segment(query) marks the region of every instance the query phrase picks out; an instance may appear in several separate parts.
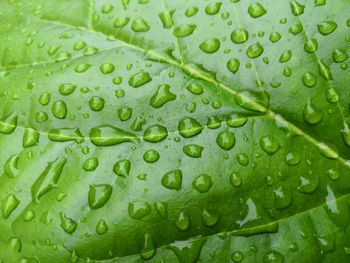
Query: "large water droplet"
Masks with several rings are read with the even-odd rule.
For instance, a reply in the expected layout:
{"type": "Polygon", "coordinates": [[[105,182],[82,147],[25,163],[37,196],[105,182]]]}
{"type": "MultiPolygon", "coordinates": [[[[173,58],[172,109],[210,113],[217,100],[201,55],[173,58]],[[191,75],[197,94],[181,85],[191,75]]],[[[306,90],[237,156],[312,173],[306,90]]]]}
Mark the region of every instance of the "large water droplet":
{"type": "Polygon", "coordinates": [[[113,165],[113,170],[116,175],[124,177],[127,177],[129,174],[131,166],[131,164],[129,160],[121,160],[117,162],[116,162],[114,166],[113,165]]]}
{"type": "Polygon", "coordinates": [[[191,117],[185,117],[179,121],[178,128],[179,132],[183,137],[187,138],[192,137],[201,133],[204,128],[197,120],[191,117]]]}
{"type": "Polygon", "coordinates": [[[176,37],[184,37],[188,36],[192,34],[196,28],[196,25],[192,24],[186,24],[175,28],[173,34],[176,37]]]}
{"type": "Polygon", "coordinates": [[[93,144],[97,146],[110,146],[126,142],[135,142],[133,143],[139,142],[139,139],[135,135],[110,125],[103,125],[91,129],[90,133],[90,137],[93,144]]]}
{"type": "Polygon", "coordinates": [[[51,190],[56,187],[62,173],[62,171],[65,165],[67,160],[63,157],[58,157],[55,161],[51,162],[49,162],[45,169],[40,175],[31,187],[31,192],[33,201],[37,202],[42,196],[51,190]]]}
{"type": "Polygon", "coordinates": [[[305,6],[301,4],[294,0],[290,3],[292,12],[295,16],[298,16],[304,13],[304,10],[305,6]]]}
{"type": "Polygon", "coordinates": [[[200,49],[205,52],[211,54],[211,53],[215,53],[220,47],[220,41],[218,39],[214,38],[212,39],[208,39],[203,42],[199,45],[200,49]]]}
{"type": "Polygon", "coordinates": [[[5,219],[9,218],[12,213],[17,207],[20,203],[20,202],[15,195],[11,194],[8,194],[2,201],[2,208],[3,216],[5,219]]]}
{"type": "Polygon", "coordinates": [[[206,174],[201,174],[194,179],[192,183],[193,188],[199,192],[202,193],[208,192],[212,184],[212,180],[210,176],[206,174]]]}
{"type": "Polygon", "coordinates": [[[279,148],[280,146],[278,142],[274,137],[270,136],[265,136],[260,139],[260,145],[264,151],[270,155],[274,154],[279,148]]]}
{"type": "Polygon", "coordinates": [[[261,5],[263,4],[256,2],[258,3],[254,3],[250,5],[249,5],[248,9],[248,13],[249,13],[251,17],[256,18],[257,18],[264,15],[265,13],[266,15],[266,11],[265,8],[261,5]]]}
{"type": "Polygon", "coordinates": [[[11,114],[6,116],[2,119],[0,121],[0,133],[6,134],[10,134],[13,133],[17,126],[17,123],[18,117],[17,113],[13,112],[11,114]]]}
{"type": "Polygon", "coordinates": [[[176,99],[176,95],[171,92],[170,90],[170,86],[166,84],[164,85],[162,85],[158,86],[157,92],[151,97],[150,102],[151,106],[155,108],[159,108],[163,106],[164,104],[168,102],[176,99]]]}
{"type": "Polygon", "coordinates": [[[323,116],[323,112],[317,108],[311,103],[311,99],[308,99],[308,100],[303,112],[304,119],[308,124],[313,125],[317,124],[318,123],[322,120],[323,116]]]}
{"type": "Polygon", "coordinates": [[[137,88],[151,81],[152,79],[149,74],[149,73],[144,71],[140,71],[129,78],[128,84],[132,87],[137,88]]]}
{"type": "Polygon", "coordinates": [[[60,221],[61,221],[60,225],[63,230],[68,234],[73,234],[75,231],[77,227],[77,223],[72,219],[67,217],[62,211],[60,214],[60,221]]]}
{"type": "Polygon", "coordinates": [[[90,185],[90,186],[88,194],[88,202],[91,209],[97,209],[103,207],[107,202],[110,198],[113,190],[112,186],[107,184],[101,184],[95,185],[90,185]]]}
{"type": "Polygon", "coordinates": [[[204,147],[195,144],[191,144],[183,147],[183,152],[187,155],[193,158],[200,158],[202,154],[203,148],[204,147]]]}
{"type": "Polygon", "coordinates": [[[235,137],[233,133],[229,131],[223,131],[218,134],[216,140],[217,144],[223,149],[227,151],[228,150],[232,149],[234,146],[236,141],[235,137]]]}
{"type": "Polygon", "coordinates": [[[64,101],[60,100],[59,101],[55,101],[52,105],[52,112],[55,117],[59,119],[64,119],[66,117],[67,113],[67,107],[64,101]]]}
{"type": "Polygon", "coordinates": [[[166,128],[163,126],[157,124],[147,128],[144,133],[143,138],[145,141],[154,143],[159,142],[163,140],[168,136],[168,132],[166,128]]]}
{"type": "Polygon", "coordinates": [[[83,142],[84,142],[84,137],[81,133],[79,129],[80,128],[62,128],[60,129],[54,129],[49,131],[48,136],[51,141],[59,142],[74,141],[78,143],[79,144],[83,142]]]}
{"type": "Polygon", "coordinates": [[[244,29],[240,28],[236,29],[237,30],[232,31],[231,36],[231,41],[237,44],[245,43],[248,39],[248,31],[244,29]]]}
{"type": "Polygon", "coordinates": [[[131,27],[134,32],[146,32],[150,30],[150,26],[148,24],[145,20],[141,18],[136,18],[138,19],[133,20],[131,27]]]}
{"type": "Polygon", "coordinates": [[[337,28],[337,24],[335,22],[331,21],[326,21],[322,23],[317,25],[318,29],[319,32],[323,35],[327,35],[331,33],[337,28]]]}
{"type": "Polygon", "coordinates": [[[180,190],[182,186],[182,171],[180,170],[174,170],[169,172],[164,175],[163,176],[161,180],[162,185],[167,188],[170,189],[180,190]]]}
{"type": "Polygon", "coordinates": [[[179,229],[183,231],[185,231],[189,228],[190,224],[190,219],[188,215],[182,211],[179,215],[175,223],[175,224],[178,228],[179,229]]]}
{"type": "Polygon", "coordinates": [[[128,204],[128,212],[131,218],[136,219],[141,219],[148,215],[150,213],[151,209],[150,205],[146,202],[142,201],[135,201],[128,204]]]}
{"type": "Polygon", "coordinates": [[[220,10],[222,3],[223,2],[217,2],[209,4],[208,4],[205,9],[206,14],[210,15],[214,15],[218,13],[220,10]]]}

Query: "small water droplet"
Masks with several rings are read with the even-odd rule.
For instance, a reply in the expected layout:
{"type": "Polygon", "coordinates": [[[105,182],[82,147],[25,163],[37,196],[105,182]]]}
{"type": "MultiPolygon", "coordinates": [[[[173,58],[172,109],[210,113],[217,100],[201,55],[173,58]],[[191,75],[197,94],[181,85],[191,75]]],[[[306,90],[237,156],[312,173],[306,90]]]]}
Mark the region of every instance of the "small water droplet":
{"type": "Polygon", "coordinates": [[[175,223],[175,224],[178,228],[179,229],[183,231],[185,231],[189,228],[190,224],[190,219],[188,215],[182,211],[181,211],[175,223]]]}
{"type": "Polygon", "coordinates": [[[145,20],[141,18],[136,18],[138,19],[133,20],[131,27],[134,32],[146,32],[150,30],[150,26],[148,24],[145,20]]]}
{"type": "Polygon", "coordinates": [[[231,41],[234,43],[238,44],[245,43],[248,39],[248,31],[244,29],[240,28],[236,29],[237,30],[232,31],[231,36],[231,41]]]}
{"type": "Polygon", "coordinates": [[[317,124],[318,123],[322,120],[323,116],[323,112],[317,108],[311,103],[311,99],[309,98],[306,105],[305,105],[303,113],[304,119],[308,124],[313,125],[317,124]]]}
{"type": "Polygon", "coordinates": [[[142,201],[135,201],[128,204],[128,212],[131,218],[136,219],[141,219],[145,217],[150,213],[151,209],[150,205],[146,202],[142,201]]]}
{"type": "Polygon", "coordinates": [[[298,16],[302,15],[304,12],[304,10],[305,6],[301,4],[294,0],[290,3],[291,7],[291,8],[293,15],[298,16]]]}
{"type": "Polygon", "coordinates": [[[331,21],[326,21],[317,25],[318,29],[319,32],[323,35],[327,35],[335,31],[337,27],[337,24],[335,22],[331,21]]]}
{"type": "Polygon", "coordinates": [[[151,81],[152,79],[149,74],[149,73],[144,71],[140,71],[129,78],[128,84],[132,87],[137,88],[151,81]]]}
{"type": "Polygon", "coordinates": [[[260,56],[264,51],[264,49],[259,42],[256,43],[248,47],[246,53],[248,57],[252,58],[256,58],[260,56]]]}

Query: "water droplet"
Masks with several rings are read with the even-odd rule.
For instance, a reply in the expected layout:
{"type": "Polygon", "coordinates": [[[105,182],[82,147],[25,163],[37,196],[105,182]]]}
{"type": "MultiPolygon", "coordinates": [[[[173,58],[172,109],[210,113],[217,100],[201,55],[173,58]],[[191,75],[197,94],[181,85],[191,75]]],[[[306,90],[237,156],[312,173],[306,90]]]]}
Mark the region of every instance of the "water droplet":
{"type": "Polygon", "coordinates": [[[336,181],[339,177],[339,173],[335,170],[333,169],[329,169],[327,172],[328,177],[332,180],[336,181]]]}
{"type": "Polygon", "coordinates": [[[213,213],[210,212],[204,208],[202,211],[202,217],[204,225],[208,226],[209,227],[213,227],[218,222],[219,218],[218,216],[213,213]]]}
{"type": "Polygon", "coordinates": [[[202,154],[203,149],[204,148],[200,146],[195,144],[191,144],[183,147],[183,152],[187,155],[193,158],[200,158],[202,154]]]}
{"type": "Polygon", "coordinates": [[[50,101],[51,97],[50,93],[44,93],[40,95],[39,99],[39,103],[42,105],[47,105],[50,101]]]}
{"type": "Polygon", "coordinates": [[[300,163],[300,155],[296,152],[290,152],[286,155],[285,160],[287,163],[288,164],[292,166],[297,165],[300,163]]]}
{"type": "Polygon", "coordinates": [[[188,36],[192,34],[196,28],[196,25],[192,24],[186,24],[175,28],[173,34],[176,37],[184,37],[188,36]]]}
{"type": "Polygon", "coordinates": [[[228,60],[226,65],[229,71],[233,73],[236,73],[238,70],[240,66],[240,63],[238,59],[234,58],[228,60]]]}
{"type": "Polygon", "coordinates": [[[269,40],[274,43],[280,40],[281,39],[281,35],[277,32],[272,32],[270,35],[269,40]]]}
{"type": "Polygon", "coordinates": [[[170,12],[166,10],[162,12],[158,15],[162,23],[163,27],[163,28],[168,29],[172,27],[173,25],[172,18],[173,12],[170,12]]]}
{"type": "Polygon", "coordinates": [[[222,3],[223,2],[215,2],[217,3],[212,3],[207,5],[205,9],[206,14],[210,15],[214,15],[217,14],[220,10],[222,3]]]}
{"type": "Polygon", "coordinates": [[[140,18],[133,20],[132,25],[131,27],[134,32],[146,32],[150,30],[150,27],[146,21],[141,18],[140,18]]]}
{"type": "Polygon", "coordinates": [[[113,26],[117,28],[121,28],[125,26],[129,23],[130,19],[129,17],[118,17],[120,18],[116,18],[114,21],[114,22],[113,26]]]}
{"type": "Polygon", "coordinates": [[[311,103],[311,99],[309,98],[306,105],[305,105],[303,113],[304,119],[308,124],[313,125],[317,124],[318,123],[322,120],[323,116],[323,112],[317,108],[311,103]]]}
{"type": "Polygon", "coordinates": [[[315,7],[316,6],[322,6],[326,4],[326,0],[314,0],[315,7]]]}
{"type": "Polygon", "coordinates": [[[343,62],[348,59],[348,55],[346,51],[339,49],[335,49],[332,54],[333,60],[334,62],[339,63],[343,62]]]}
{"type": "Polygon", "coordinates": [[[115,68],[115,66],[113,64],[109,63],[103,63],[105,64],[101,64],[100,69],[100,71],[104,74],[108,74],[113,72],[115,68]]]}
{"type": "Polygon", "coordinates": [[[260,139],[260,145],[264,151],[270,155],[274,154],[280,147],[279,143],[278,142],[274,137],[270,136],[265,136],[260,139]]]}
{"type": "Polygon", "coordinates": [[[3,216],[5,219],[9,218],[12,213],[17,207],[20,203],[20,202],[15,195],[11,194],[8,194],[2,201],[2,208],[3,216]]]}
{"type": "Polygon", "coordinates": [[[231,260],[234,262],[241,262],[243,260],[244,256],[242,252],[240,251],[236,251],[232,252],[231,256],[231,260]]]}
{"type": "Polygon", "coordinates": [[[163,140],[168,136],[168,132],[166,128],[163,126],[156,124],[158,125],[154,125],[147,128],[144,133],[143,138],[145,141],[154,143],[159,142],[163,140]]]}
{"type": "Polygon", "coordinates": [[[129,203],[128,208],[128,212],[131,218],[136,219],[141,219],[148,215],[150,213],[151,209],[150,205],[146,202],[142,201],[137,201],[129,203]]]}
{"type": "Polygon", "coordinates": [[[190,7],[185,11],[185,15],[188,17],[192,17],[193,16],[197,13],[199,9],[197,7],[193,6],[191,7],[190,7]]]}
{"type": "Polygon", "coordinates": [[[301,23],[297,23],[299,24],[296,24],[290,27],[288,31],[294,35],[296,35],[302,32],[303,30],[303,25],[301,23]]]}
{"type": "Polygon", "coordinates": [[[266,12],[265,8],[261,5],[263,4],[258,3],[254,3],[250,5],[249,4],[248,11],[248,12],[252,18],[257,18],[262,16],[267,13],[266,12]]]}
{"type": "Polygon", "coordinates": [[[159,214],[163,219],[167,219],[168,218],[167,203],[162,202],[158,201],[155,204],[155,208],[159,214]]]}
{"type": "Polygon", "coordinates": [[[300,181],[299,185],[297,189],[299,192],[304,193],[310,194],[314,192],[317,189],[319,180],[317,176],[309,175],[307,177],[305,176],[300,176],[300,181]]]}
{"type": "Polygon", "coordinates": [[[86,47],[86,43],[83,41],[79,41],[74,44],[73,49],[77,51],[82,49],[86,47]]]}
{"type": "Polygon", "coordinates": [[[274,199],[275,207],[280,210],[288,207],[291,205],[293,200],[292,195],[289,189],[285,187],[281,186],[277,187],[279,188],[273,190],[274,195],[274,199]]]}
{"type": "Polygon", "coordinates": [[[245,153],[240,153],[237,155],[237,159],[238,163],[242,165],[243,166],[247,166],[249,163],[249,156],[245,153]]]}
{"type": "Polygon", "coordinates": [[[199,95],[203,93],[203,89],[201,85],[197,83],[193,83],[186,87],[186,88],[188,91],[195,95],[199,95]]]}
{"type": "Polygon", "coordinates": [[[64,119],[66,117],[67,113],[67,107],[64,101],[60,100],[59,101],[55,101],[52,105],[52,112],[55,117],[59,119],[64,119]]]}
{"type": "Polygon", "coordinates": [[[105,102],[105,100],[101,97],[97,96],[93,96],[89,101],[89,105],[92,110],[95,111],[100,111],[104,108],[105,102]]]}
{"type": "Polygon", "coordinates": [[[293,15],[298,16],[304,13],[304,10],[305,6],[301,4],[294,0],[290,3],[291,7],[291,8],[293,15]]]}
{"type": "Polygon", "coordinates": [[[337,103],[339,100],[339,95],[337,91],[333,88],[329,88],[326,92],[326,96],[327,100],[331,103],[337,103]]]}
{"type": "Polygon", "coordinates": [[[164,104],[168,102],[176,99],[176,95],[171,92],[170,90],[170,86],[166,84],[164,85],[162,85],[158,86],[157,92],[151,97],[150,102],[151,106],[155,108],[159,108],[163,106],[164,104]]]}
{"type": "Polygon", "coordinates": [[[13,155],[5,162],[4,169],[5,175],[11,178],[13,178],[17,177],[18,174],[19,176],[18,165],[19,155],[13,155]]]}
{"type": "Polygon", "coordinates": [[[314,53],[318,48],[318,43],[316,39],[314,38],[310,39],[306,40],[308,41],[304,44],[304,50],[309,53],[314,53]]]}
{"type": "Polygon", "coordinates": [[[192,183],[193,188],[199,192],[200,193],[204,193],[208,192],[212,184],[212,180],[210,176],[206,174],[201,174],[194,179],[192,183]]]}
{"type": "Polygon", "coordinates": [[[110,13],[113,9],[113,5],[110,4],[106,4],[102,6],[101,11],[101,12],[105,14],[110,13]]]}
{"type": "Polygon", "coordinates": [[[52,141],[59,142],[74,141],[79,144],[83,142],[84,142],[84,137],[81,133],[79,129],[80,128],[61,128],[63,129],[58,129],[50,130],[48,134],[49,139],[52,141]]]}
{"type": "Polygon", "coordinates": [[[313,73],[309,72],[307,72],[303,74],[302,81],[305,86],[310,88],[315,86],[315,85],[317,81],[316,77],[313,73]]]}
{"type": "Polygon", "coordinates": [[[140,71],[129,78],[128,84],[132,87],[137,88],[151,81],[152,79],[149,74],[149,73],[144,71],[140,71]]]}
{"type": "Polygon", "coordinates": [[[13,250],[18,253],[21,252],[22,248],[22,243],[20,239],[18,238],[11,238],[9,241],[9,245],[11,248],[13,250]]]}
{"type": "Polygon", "coordinates": [[[220,47],[220,41],[218,39],[214,38],[210,39],[208,39],[203,42],[199,45],[200,49],[205,52],[211,54],[211,53],[215,53],[220,47]]]}
{"type": "Polygon", "coordinates": [[[264,51],[264,50],[260,43],[258,42],[248,47],[246,53],[248,57],[252,58],[256,58],[260,56],[264,51]]]}
{"type": "Polygon", "coordinates": [[[244,125],[248,120],[246,117],[242,117],[242,116],[235,114],[230,115],[227,119],[226,122],[229,127],[240,127],[244,125]]]}
{"type": "Polygon", "coordinates": [[[178,228],[179,229],[183,231],[185,231],[189,228],[190,224],[190,220],[189,216],[182,211],[181,211],[175,223],[175,224],[178,228]]]}
{"type": "Polygon", "coordinates": [[[31,210],[29,210],[25,212],[23,218],[24,221],[27,222],[28,222],[34,219],[35,217],[35,213],[31,210]]]}
{"type": "Polygon", "coordinates": [[[84,63],[85,64],[81,64],[77,66],[76,65],[75,72],[78,73],[83,73],[87,71],[91,66],[90,64],[84,63]]]}
{"type": "Polygon", "coordinates": [[[99,235],[101,235],[107,232],[108,231],[108,227],[106,223],[102,218],[101,221],[100,219],[96,227],[96,233],[99,235]]]}
{"type": "Polygon", "coordinates": [[[90,158],[86,160],[83,165],[83,169],[86,171],[94,171],[97,167],[99,163],[97,158],[90,158]]]}
{"type": "Polygon", "coordinates": [[[240,28],[236,29],[237,30],[232,31],[231,36],[231,41],[234,43],[238,44],[245,43],[248,39],[248,31],[244,29],[240,28]]]}
{"type": "Polygon", "coordinates": [[[344,124],[344,126],[343,130],[341,130],[343,137],[344,141],[346,144],[346,145],[350,147],[350,130],[348,124],[344,122],[343,126],[344,124]]]}
{"type": "Polygon", "coordinates": [[[95,185],[90,185],[90,186],[88,194],[88,202],[91,209],[98,209],[102,207],[107,203],[111,196],[112,192],[112,186],[107,184],[101,184],[95,185]]]}
{"type": "Polygon", "coordinates": [[[230,181],[233,186],[238,187],[242,184],[242,179],[241,177],[238,173],[234,172],[233,172],[230,177],[230,181]]]}
{"type": "Polygon", "coordinates": [[[233,133],[229,131],[223,131],[218,134],[216,140],[217,144],[223,149],[227,151],[228,150],[232,149],[234,146],[236,141],[235,137],[233,133]]]}
{"type": "Polygon", "coordinates": [[[178,128],[179,132],[183,137],[187,138],[195,136],[201,133],[204,128],[197,120],[191,117],[185,117],[179,121],[178,128]]]}
{"type": "Polygon", "coordinates": [[[159,157],[160,157],[158,152],[155,150],[149,150],[145,152],[143,156],[144,161],[149,163],[153,163],[157,161],[158,161],[159,157]]]}
{"type": "Polygon", "coordinates": [[[319,62],[319,72],[324,79],[327,80],[331,80],[333,79],[330,69],[324,62],[320,61],[319,62]]]}
{"type": "Polygon", "coordinates": [[[90,137],[93,144],[97,146],[110,146],[126,142],[139,142],[139,139],[135,135],[110,125],[103,125],[91,129],[90,133],[90,137]]]}
{"type": "Polygon", "coordinates": [[[76,90],[77,86],[73,84],[69,83],[64,83],[66,84],[61,84],[59,87],[59,91],[61,95],[66,95],[66,96],[71,94],[76,90]]]}
{"type": "Polygon", "coordinates": [[[17,113],[13,112],[11,114],[6,116],[2,119],[0,121],[0,133],[6,134],[10,134],[13,133],[17,126],[17,123],[18,117],[17,113]]]}
{"type": "Polygon", "coordinates": [[[33,146],[38,144],[39,140],[39,132],[35,129],[28,127],[30,128],[25,128],[25,130],[23,138],[23,147],[26,148],[33,146]]]}
{"type": "Polygon", "coordinates": [[[180,190],[182,185],[182,171],[180,170],[174,170],[169,172],[164,175],[163,176],[161,180],[162,185],[167,188],[170,189],[180,190]]]}
{"type": "Polygon", "coordinates": [[[56,161],[50,162],[49,162],[44,170],[37,179],[31,187],[32,200],[37,202],[43,195],[47,193],[54,188],[56,188],[64,167],[66,163],[66,159],[64,157],[60,157],[55,160],[56,161]]]}
{"type": "Polygon", "coordinates": [[[292,56],[292,52],[290,50],[286,50],[288,51],[283,52],[280,57],[279,60],[280,63],[284,63],[290,60],[292,56]]]}
{"type": "Polygon", "coordinates": [[[61,212],[60,215],[60,221],[61,221],[60,225],[63,230],[68,234],[73,234],[77,227],[77,223],[72,219],[67,217],[64,213],[61,212]]]}
{"type": "Polygon", "coordinates": [[[319,143],[318,146],[319,149],[321,154],[330,159],[337,159],[339,156],[337,152],[332,149],[332,148],[327,145],[323,143],[319,143]]]}
{"type": "Polygon", "coordinates": [[[126,121],[130,119],[132,115],[132,108],[127,107],[123,107],[118,109],[118,116],[121,121],[126,121]]]}
{"type": "Polygon", "coordinates": [[[237,92],[234,97],[235,101],[237,105],[249,110],[260,112],[266,112],[267,109],[269,104],[269,95],[265,92],[264,92],[263,92],[241,91],[243,92],[237,92]]]}
{"type": "Polygon", "coordinates": [[[327,21],[317,25],[318,29],[319,32],[323,35],[327,35],[331,33],[337,28],[337,24],[335,22],[331,21],[327,21]]]}
{"type": "Polygon", "coordinates": [[[273,250],[269,252],[264,255],[263,260],[264,263],[283,263],[284,261],[284,256],[278,252],[273,250]]]}
{"type": "Polygon", "coordinates": [[[131,164],[129,160],[121,160],[117,162],[116,162],[114,166],[113,165],[113,170],[116,175],[124,177],[127,177],[129,174],[131,166],[131,164]]]}
{"type": "Polygon", "coordinates": [[[142,248],[140,252],[140,255],[143,259],[148,260],[152,258],[155,255],[156,251],[156,247],[152,237],[150,234],[146,233],[144,237],[144,240],[142,248]]]}

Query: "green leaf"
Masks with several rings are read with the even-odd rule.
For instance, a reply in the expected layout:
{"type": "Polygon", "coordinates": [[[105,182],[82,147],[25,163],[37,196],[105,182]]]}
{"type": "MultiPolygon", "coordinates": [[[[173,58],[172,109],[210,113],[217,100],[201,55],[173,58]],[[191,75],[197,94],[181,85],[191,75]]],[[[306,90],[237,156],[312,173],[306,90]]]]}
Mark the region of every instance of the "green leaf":
{"type": "Polygon", "coordinates": [[[350,28],[349,1],[303,0],[265,1],[237,0],[208,1],[186,0],[67,0],[63,1],[33,0],[1,0],[0,8],[0,262],[213,262],[348,262],[350,258],[350,188],[349,71],[350,28]]]}

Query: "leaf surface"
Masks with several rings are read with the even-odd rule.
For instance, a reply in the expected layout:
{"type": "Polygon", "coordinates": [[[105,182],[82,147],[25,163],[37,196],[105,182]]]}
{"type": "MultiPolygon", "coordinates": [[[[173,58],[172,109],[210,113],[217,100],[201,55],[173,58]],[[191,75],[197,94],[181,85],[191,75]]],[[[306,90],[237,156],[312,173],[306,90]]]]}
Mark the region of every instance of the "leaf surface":
{"type": "Polygon", "coordinates": [[[0,195],[1,204],[0,231],[0,260],[6,262],[213,262],[348,262],[350,250],[349,227],[350,146],[348,86],[350,79],[348,60],[350,18],[346,11],[350,6],[347,0],[284,1],[202,1],[138,0],[102,1],[86,0],[44,1],[2,0],[0,4],[0,195]]]}

